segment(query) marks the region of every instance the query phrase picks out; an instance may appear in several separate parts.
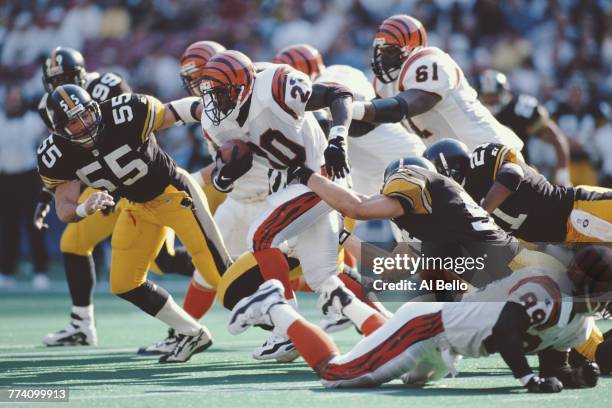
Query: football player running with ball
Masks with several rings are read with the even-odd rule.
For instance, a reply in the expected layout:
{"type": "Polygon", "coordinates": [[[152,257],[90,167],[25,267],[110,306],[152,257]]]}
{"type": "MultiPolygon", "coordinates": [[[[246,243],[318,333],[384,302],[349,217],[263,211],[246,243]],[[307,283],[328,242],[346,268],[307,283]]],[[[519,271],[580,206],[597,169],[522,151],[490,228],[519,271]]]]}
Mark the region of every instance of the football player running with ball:
{"type": "MultiPolygon", "coordinates": [[[[304,74],[286,65],[271,65],[256,74],[254,65],[247,56],[235,51],[225,51],[210,59],[203,72],[201,86],[204,102],[203,128],[214,144],[221,146],[234,139],[246,141],[254,154],[254,160],[264,164],[270,170],[281,171],[282,181],[271,185],[272,193],[266,200],[266,208],[250,228],[247,239],[250,251],[242,255],[227,272],[218,288],[223,305],[231,309],[240,299],[253,293],[263,281],[276,278],[283,282],[287,298],[293,297],[289,276],[289,267],[286,254],[298,259],[306,282],[312,290],[324,296],[329,290],[327,282],[336,283],[338,272],[338,244],[339,228],[337,214],[309,189],[299,185],[286,186],[287,170],[292,165],[303,165],[319,173],[323,166],[331,178],[342,179],[349,173],[345,148],[353,93],[336,83],[315,84],[304,74]],[[330,107],[333,122],[328,141],[311,111],[330,107]]],[[[228,160],[218,155],[212,175],[213,185],[221,191],[230,191],[248,169],[240,160],[228,160]]]]}
{"type": "Polygon", "coordinates": [[[213,343],[210,333],[183,310],[164,289],[146,279],[148,269],[164,241],[166,227],[173,228],[192,256],[194,264],[214,288],[231,261],[200,188],[185,171],[177,167],[174,161],[156,143],[153,132],[176,124],[198,122],[200,106],[199,98],[187,98],[163,104],[150,95],[122,94],[98,105],[85,90],[75,85],[64,85],[56,88],[49,96],[46,106],[55,132],[42,142],[38,150],[39,172],[46,187],[55,190],[55,203],[58,216],[62,222],[77,222],[115,204],[110,191],[130,201],[118,217],[112,237],[112,255],[110,279],[111,291],[172,327],[180,337],[172,352],[159,358],[162,363],[187,361],[194,353],[204,350],[213,343]],[[81,183],[102,190],[92,194],[82,204],[78,202],[81,183]]]}

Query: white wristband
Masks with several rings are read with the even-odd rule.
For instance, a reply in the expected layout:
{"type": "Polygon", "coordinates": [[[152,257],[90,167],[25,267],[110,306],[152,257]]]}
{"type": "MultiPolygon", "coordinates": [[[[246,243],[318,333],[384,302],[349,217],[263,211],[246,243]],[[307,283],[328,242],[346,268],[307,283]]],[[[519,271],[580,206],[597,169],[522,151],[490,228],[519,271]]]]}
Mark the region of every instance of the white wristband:
{"type": "Polygon", "coordinates": [[[352,119],[358,120],[362,120],[365,115],[365,102],[358,101],[354,101],[352,105],[352,119]]]}
{"type": "Polygon", "coordinates": [[[348,135],[348,129],[344,126],[335,126],[330,129],[329,134],[329,140],[331,140],[337,137],[341,137],[346,140],[346,139],[348,135]]]}
{"type": "Polygon", "coordinates": [[[200,171],[199,170],[195,172],[190,174],[191,176],[201,188],[205,186],[205,182],[202,176],[200,171]]]}
{"type": "Polygon", "coordinates": [[[82,218],[84,218],[88,216],[89,215],[87,212],[85,202],[83,202],[76,207],[75,211],[78,216],[82,218]]]}
{"type": "Polygon", "coordinates": [[[168,105],[173,112],[179,117],[180,122],[176,124],[196,123],[200,121],[192,115],[192,104],[201,102],[201,98],[197,97],[187,97],[177,100],[168,103],[168,105]]]}

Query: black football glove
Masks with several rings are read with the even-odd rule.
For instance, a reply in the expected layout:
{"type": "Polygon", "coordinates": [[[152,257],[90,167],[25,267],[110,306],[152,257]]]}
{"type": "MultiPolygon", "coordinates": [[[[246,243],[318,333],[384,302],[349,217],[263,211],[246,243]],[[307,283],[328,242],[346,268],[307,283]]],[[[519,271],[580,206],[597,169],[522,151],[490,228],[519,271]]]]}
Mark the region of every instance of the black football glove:
{"type": "Polygon", "coordinates": [[[33,218],[33,224],[36,229],[41,230],[49,227],[44,221],[46,217],[50,211],[50,203],[53,199],[54,195],[50,190],[43,188],[39,196],[38,202],[36,206],[33,218]]]}
{"type": "Polygon", "coordinates": [[[234,146],[231,153],[229,161],[224,161],[222,158],[220,153],[217,153],[215,161],[215,168],[214,168],[211,176],[213,186],[219,191],[225,193],[232,191],[234,181],[235,181],[251,169],[253,162],[253,156],[249,154],[244,156],[241,160],[236,160],[238,153],[238,146],[234,146]]]}
{"type": "Polygon", "coordinates": [[[529,392],[534,393],[556,393],[561,392],[563,388],[563,384],[556,377],[552,377],[542,378],[536,375],[534,375],[525,386],[529,392]]]}
{"type": "Polygon", "coordinates": [[[287,185],[291,184],[294,180],[300,183],[300,184],[307,185],[309,179],[314,172],[314,171],[307,167],[303,165],[296,165],[288,168],[287,173],[287,185]]]}
{"type": "Polygon", "coordinates": [[[557,376],[566,388],[591,388],[597,385],[600,374],[599,366],[593,362],[585,362],[584,364],[561,373],[557,376]]]}
{"type": "Polygon", "coordinates": [[[343,178],[349,174],[349,168],[345,146],[345,141],[343,136],[339,136],[332,138],[328,141],[328,145],[324,152],[325,164],[325,168],[328,175],[334,179],[343,178]]]}

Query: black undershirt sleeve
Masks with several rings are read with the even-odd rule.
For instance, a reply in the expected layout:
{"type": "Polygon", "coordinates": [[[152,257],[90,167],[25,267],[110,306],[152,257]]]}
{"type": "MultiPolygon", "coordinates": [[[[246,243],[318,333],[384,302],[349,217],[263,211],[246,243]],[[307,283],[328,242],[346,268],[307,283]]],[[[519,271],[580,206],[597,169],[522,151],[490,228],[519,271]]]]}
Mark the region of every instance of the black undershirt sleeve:
{"type": "Polygon", "coordinates": [[[515,378],[521,378],[532,373],[532,370],[527,361],[523,347],[523,336],[531,324],[530,319],[522,305],[514,302],[507,302],[502,310],[489,338],[486,339],[486,345],[489,352],[497,351],[501,356],[511,370],[515,378]]]}
{"type": "Polygon", "coordinates": [[[522,169],[519,165],[512,163],[507,163],[502,165],[496,177],[496,181],[503,185],[511,191],[515,193],[518,189],[524,177],[524,173],[522,169]]]}

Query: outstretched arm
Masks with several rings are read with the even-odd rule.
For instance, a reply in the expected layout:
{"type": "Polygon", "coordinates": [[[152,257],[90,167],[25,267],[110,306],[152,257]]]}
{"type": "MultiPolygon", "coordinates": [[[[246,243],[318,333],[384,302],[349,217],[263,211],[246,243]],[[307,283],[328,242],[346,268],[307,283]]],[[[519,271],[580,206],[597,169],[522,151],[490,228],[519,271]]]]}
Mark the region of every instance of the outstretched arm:
{"type": "Polygon", "coordinates": [[[355,102],[353,105],[353,118],[367,122],[381,123],[398,122],[407,117],[415,116],[431,110],[442,98],[437,94],[421,90],[414,89],[410,89],[399,93],[396,97],[388,98],[376,99],[366,102],[355,102]]]}
{"type": "Polygon", "coordinates": [[[357,220],[378,219],[389,219],[398,217],[404,214],[404,210],[398,200],[394,198],[381,195],[369,197],[357,194],[341,187],[326,178],[316,174],[312,174],[308,180],[307,185],[311,189],[330,206],[346,216],[357,220]]]}

